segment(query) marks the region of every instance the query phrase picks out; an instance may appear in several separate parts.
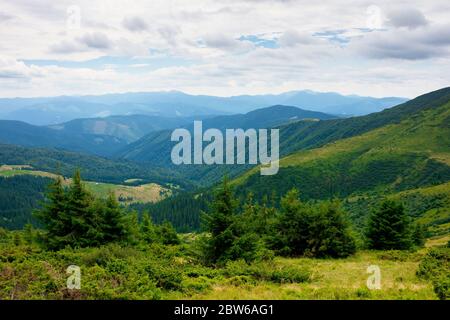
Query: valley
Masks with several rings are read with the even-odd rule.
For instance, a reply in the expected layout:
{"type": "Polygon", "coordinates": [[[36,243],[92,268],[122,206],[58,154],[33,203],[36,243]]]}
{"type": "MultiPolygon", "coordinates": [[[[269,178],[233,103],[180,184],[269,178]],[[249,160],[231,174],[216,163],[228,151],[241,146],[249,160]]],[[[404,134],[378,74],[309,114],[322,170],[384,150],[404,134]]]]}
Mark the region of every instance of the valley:
{"type": "MultiPolygon", "coordinates": [[[[243,114],[178,118],[154,116],[114,116],[103,118],[81,119],[43,127],[3,122],[10,126],[0,128],[0,137],[10,137],[0,143],[0,249],[8,261],[3,262],[3,270],[12,270],[20,266],[15,259],[26,251],[32,252],[21,267],[31,273],[38,268],[42,257],[58,271],[44,272],[46,278],[35,285],[54,288],[45,290],[45,298],[207,299],[444,299],[448,293],[441,285],[449,273],[445,267],[450,230],[450,88],[444,88],[379,112],[361,116],[345,117],[279,105],[259,109],[243,114]],[[280,130],[280,167],[277,175],[261,176],[259,165],[174,165],[168,160],[174,143],[169,140],[172,130],[179,126],[189,133],[194,131],[193,120],[202,118],[204,129],[217,128],[221,132],[230,127],[253,128],[276,128],[280,130]],[[71,197],[94,216],[95,224],[77,226],[87,229],[74,238],[55,237],[55,256],[41,246],[46,234],[36,213],[50,209],[41,206],[60,177],[66,203],[58,209],[63,219],[73,204],[71,197]],[[374,213],[385,205],[394,206],[400,204],[408,223],[409,250],[398,247],[382,250],[371,248],[367,240],[367,230],[374,213]],[[83,266],[88,288],[78,291],[76,298],[60,288],[61,271],[67,252],[83,266]],[[215,213],[220,221],[223,208],[228,206],[232,213],[223,223],[231,224],[221,236],[230,236],[231,247],[217,257],[207,249],[217,238],[204,232],[215,213]],[[106,139],[107,155],[88,142],[81,153],[70,138],[93,141],[91,137],[101,135],[124,143],[111,149],[106,139]],[[367,290],[367,268],[372,265],[380,267],[383,279],[380,290],[367,290]],[[303,231],[290,230],[295,223],[305,222],[316,216],[303,231]],[[310,239],[302,244],[302,239],[289,240],[289,232],[299,237],[305,232],[310,232],[310,239]],[[230,179],[230,192],[220,182],[225,175],[230,179]],[[98,270],[106,289],[96,287],[98,270]],[[296,241],[299,251],[281,241],[296,241]],[[428,269],[441,263],[445,265],[434,273],[428,269]],[[120,220],[112,220],[107,214],[121,215],[120,220]],[[119,290],[114,284],[120,278],[122,286],[119,290]],[[121,273],[134,276],[121,278],[121,273]],[[132,279],[144,279],[138,284],[132,279]],[[329,242],[322,237],[334,238],[329,242]]],[[[34,298],[39,290],[28,287],[26,274],[14,280],[24,284],[14,290],[18,298],[34,298]]],[[[10,283],[12,278],[4,271],[0,276],[0,283],[10,283]]],[[[11,293],[0,288],[0,299],[11,293]]],[[[77,223],[69,218],[66,223],[77,223]]]]}

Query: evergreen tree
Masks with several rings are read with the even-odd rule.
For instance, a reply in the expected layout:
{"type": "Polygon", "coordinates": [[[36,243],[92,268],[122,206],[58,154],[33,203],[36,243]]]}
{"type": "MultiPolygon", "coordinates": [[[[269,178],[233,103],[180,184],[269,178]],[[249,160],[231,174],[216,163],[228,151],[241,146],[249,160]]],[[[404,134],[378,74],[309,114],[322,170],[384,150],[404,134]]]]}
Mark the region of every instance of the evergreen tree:
{"type": "Polygon", "coordinates": [[[276,225],[276,234],[272,241],[275,248],[283,255],[301,255],[305,253],[309,247],[309,242],[311,239],[311,229],[313,217],[313,212],[311,206],[301,202],[299,199],[299,194],[298,190],[294,188],[287,193],[281,200],[281,213],[278,221],[276,225]]]}
{"type": "Polygon", "coordinates": [[[338,201],[325,201],[315,207],[314,219],[312,219],[311,232],[311,237],[309,241],[309,252],[316,257],[330,257],[339,258],[346,257],[356,252],[356,244],[351,232],[350,225],[345,213],[342,209],[338,201]]]}
{"type": "Polygon", "coordinates": [[[138,244],[141,238],[141,232],[139,222],[138,214],[136,211],[132,211],[126,215],[125,218],[126,237],[127,241],[131,244],[138,244]]]}
{"type": "Polygon", "coordinates": [[[156,242],[158,240],[155,228],[155,226],[152,221],[151,215],[146,211],[144,211],[142,215],[142,221],[140,227],[140,232],[143,240],[148,243],[156,242]]]}
{"type": "Polygon", "coordinates": [[[208,260],[214,263],[220,260],[225,260],[229,258],[229,251],[233,244],[237,235],[234,229],[235,216],[235,212],[237,205],[237,201],[234,197],[231,187],[229,186],[227,178],[225,176],[222,186],[216,191],[214,200],[211,204],[211,211],[203,216],[206,230],[210,233],[211,236],[206,246],[206,255],[208,260]]]}
{"type": "Polygon", "coordinates": [[[62,184],[62,178],[58,176],[56,180],[49,185],[49,189],[46,195],[46,200],[40,210],[34,211],[34,215],[43,225],[46,230],[42,237],[44,244],[53,249],[64,247],[65,245],[69,243],[65,237],[70,231],[71,225],[71,221],[70,217],[67,213],[67,196],[62,184]]]}
{"type": "Polygon", "coordinates": [[[104,207],[102,211],[102,225],[103,241],[106,242],[121,241],[125,239],[126,235],[125,217],[124,210],[120,206],[113,192],[111,192],[105,202],[104,207]]]}
{"type": "Polygon", "coordinates": [[[99,239],[101,239],[101,234],[99,234],[99,229],[98,225],[100,222],[95,213],[95,211],[91,210],[90,205],[93,201],[93,197],[85,188],[81,180],[80,172],[78,169],[74,175],[68,193],[66,210],[71,222],[68,226],[70,230],[65,236],[68,242],[75,247],[82,247],[91,245],[99,239]]]}
{"type": "Polygon", "coordinates": [[[172,245],[179,244],[180,240],[178,236],[176,231],[173,226],[169,221],[165,221],[162,225],[158,226],[157,231],[160,241],[165,245],[172,245]]]}
{"type": "Polygon", "coordinates": [[[412,242],[414,246],[418,247],[422,247],[425,245],[427,229],[426,228],[423,224],[417,223],[413,226],[412,231],[412,242]]]}
{"type": "Polygon", "coordinates": [[[24,227],[23,229],[24,233],[23,237],[26,243],[28,244],[32,244],[35,238],[35,231],[32,225],[33,224],[27,223],[24,227]]]}
{"type": "Polygon", "coordinates": [[[384,200],[376,211],[375,210],[369,218],[366,236],[368,241],[368,245],[370,249],[385,250],[396,249],[403,250],[408,249],[412,246],[410,231],[410,222],[408,217],[402,204],[392,200],[384,200]]]}

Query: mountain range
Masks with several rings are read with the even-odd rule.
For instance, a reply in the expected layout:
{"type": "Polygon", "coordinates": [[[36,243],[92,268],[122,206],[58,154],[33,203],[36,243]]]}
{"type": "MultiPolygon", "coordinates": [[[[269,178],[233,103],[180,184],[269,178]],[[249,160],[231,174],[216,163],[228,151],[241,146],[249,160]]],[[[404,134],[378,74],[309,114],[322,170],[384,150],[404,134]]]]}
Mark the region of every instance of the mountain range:
{"type": "Polygon", "coordinates": [[[211,115],[245,113],[256,109],[274,105],[286,105],[295,106],[307,110],[317,111],[337,115],[362,115],[379,111],[406,101],[408,99],[395,97],[375,98],[352,95],[346,96],[335,93],[323,93],[306,90],[304,91],[293,91],[280,94],[266,95],[246,95],[227,97],[222,97],[203,95],[192,95],[177,91],[110,94],[94,96],[71,96],[28,98],[8,98],[0,99],[0,119],[22,121],[36,125],[52,125],[80,118],[89,118],[104,117],[112,115],[125,115],[140,114],[167,117],[185,117],[205,115],[211,115]]]}
{"type": "Polygon", "coordinates": [[[208,115],[188,117],[169,117],[142,115],[81,119],[49,126],[35,126],[22,122],[0,121],[0,141],[7,144],[0,144],[0,164],[28,164],[39,170],[60,173],[68,177],[78,166],[88,180],[115,183],[123,183],[130,180],[137,184],[155,182],[174,189],[173,196],[156,204],[137,204],[132,206],[140,210],[150,210],[157,223],[169,218],[179,230],[190,231],[198,228],[200,211],[205,209],[212,190],[224,174],[228,174],[241,200],[251,192],[257,200],[272,195],[277,198],[293,187],[299,188],[302,199],[314,201],[336,197],[342,199],[356,221],[363,221],[367,213],[367,203],[378,197],[397,197],[405,201],[414,216],[433,226],[433,232],[450,232],[450,189],[450,88],[443,88],[381,111],[362,116],[340,117],[290,106],[277,105],[234,115],[208,115]],[[192,129],[192,119],[203,119],[203,128],[265,128],[274,127],[280,129],[280,171],[274,176],[261,176],[257,166],[243,165],[225,166],[215,165],[175,166],[170,163],[171,140],[170,135],[172,126],[192,129]],[[110,159],[96,156],[104,152],[110,159]]]}
{"type": "Polygon", "coordinates": [[[288,106],[275,106],[267,108],[263,108],[244,114],[216,116],[178,117],[167,117],[143,115],[113,116],[98,118],[77,119],[61,124],[46,126],[36,126],[24,122],[11,120],[0,120],[0,142],[17,145],[37,147],[50,147],[96,155],[110,157],[114,156],[144,162],[149,158],[153,158],[153,164],[157,162],[156,156],[161,160],[159,165],[163,166],[170,157],[170,149],[172,145],[170,134],[174,128],[192,126],[193,120],[203,120],[205,128],[217,128],[221,129],[234,127],[239,128],[263,128],[304,119],[331,119],[336,117],[323,113],[310,111],[288,106]]]}

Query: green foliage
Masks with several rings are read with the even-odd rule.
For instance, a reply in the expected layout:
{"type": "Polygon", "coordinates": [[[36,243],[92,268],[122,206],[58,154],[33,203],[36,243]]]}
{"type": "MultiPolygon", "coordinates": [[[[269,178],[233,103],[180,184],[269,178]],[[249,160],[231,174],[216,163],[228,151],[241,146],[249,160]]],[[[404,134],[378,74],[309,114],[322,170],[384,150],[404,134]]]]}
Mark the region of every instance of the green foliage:
{"type": "Polygon", "coordinates": [[[165,221],[163,224],[156,227],[156,233],[159,238],[160,242],[165,245],[175,245],[180,243],[180,240],[175,229],[169,221],[165,221]]]}
{"type": "Polygon", "coordinates": [[[427,232],[427,228],[422,224],[417,223],[413,225],[411,237],[413,245],[417,247],[423,247],[425,244],[427,232]]]}
{"type": "Polygon", "coordinates": [[[76,171],[70,187],[66,191],[63,186],[61,177],[50,184],[45,203],[41,209],[35,211],[35,216],[44,226],[45,232],[42,236],[43,243],[50,249],[59,249],[67,246],[78,247],[95,246],[109,242],[125,240],[130,233],[127,229],[131,225],[126,225],[123,210],[119,206],[112,194],[105,200],[95,199],[92,194],[87,191],[82,183],[79,171],[76,171]]]}
{"type": "Polygon", "coordinates": [[[429,251],[425,257],[422,260],[419,266],[417,273],[418,276],[432,281],[435,292],[439,299],[444,300],[450,299],[450,248],[441,247],[443,248],[435,248],[429,251]]]}
{"type": "Polygon", "coordinates": [[[276,229],[274,245],[281,254],[292,255],[309,255],[317,257],[345,257],[353,254],[356,250],[356,245],[350,229],[350,225],[345,214],[337,201],[319,203],[318,205],[312,205],[304,203],[299,200],[299,194],[297,190],[293,188],[281,201],[281,214],[276,229]]]}
{"type": "Polygon", "coordinates": [[[342,209],[338,201],[327,201],[319,204],[315,209],[314,217],[311,228],[311,237],[309,240],[309,249],[311,254],[316,257],[346,257],[355,253],[356,251],[356,244],[352,234],[350,224],[345,213],[342,209]]]}
{"type": "Polygon", "coordinates": [[[387,250],[397,249],[404,250],[412,247],[410,220],[406,213],[402,204],[393,200],[384,200],[378,209],[373,212],[369,219],[366,235],[368,241],[368,245],[370,249],[387,250]]]}
{"type": "Polygon", "coordinates": [[[0,226],[9,229],[15,230],[23,228],[24,224],[31,223],[36,224],[36,220],[31,216],[31,212],[36,208],[39,207],[40,202],[44,200],[44,193],[47,187],[52,182],[51,178],[37,177],[25,175],[19,175],[21,176],[5,177],[0,176],[0,226]]]}

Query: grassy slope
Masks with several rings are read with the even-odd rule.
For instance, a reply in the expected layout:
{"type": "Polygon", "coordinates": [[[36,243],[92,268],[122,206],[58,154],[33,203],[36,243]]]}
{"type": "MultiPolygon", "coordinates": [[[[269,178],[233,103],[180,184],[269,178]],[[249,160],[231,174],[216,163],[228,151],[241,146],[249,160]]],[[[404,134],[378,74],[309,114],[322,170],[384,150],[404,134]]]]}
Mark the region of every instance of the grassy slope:
{"type": "Polygon", "coordinates": [[[272,176],[261,176],[257,167],[233,181],[239,194],[251,191],[259,197],[274,190],[281,194],[293,187],[298,188],[305,199],[322,199],[336,196],[346,200],[353,219],[359,227],[363,226],[369,209],[375,206],[373,199],[381,200],[383,195],[399,199],[406,203],[408,211],[421,222],[429,226],[430,233],[436,236],[450,234],[450,101],[442,105],[424,109],[396,124],[392,124],[373,130],[361,135],[336,141],[319,148],[297,152],[281,159],[279,174],[272,176]],[[363,199],[355,208],[354,202],[363,199]]]}
{"type": "MultiPolygon", "coordinates": [[[[450,102],[448,102],[438,108],[426,110],[397,124],[393,124],[376,129],[364,134],[330,143],[320,148],[309,150],[301,151],[285,157],[280,160],[280,167],[299,166],[317,161],[326,160],[331,162],[334,160],[339,161],[340,155],[350,153],[354,154],[352,164],[355,168],[360,165],[367,165],[369,162],[378,158],[388,158],[392,155],[407,155],[411,154],[422,155],[436,160],[445,164],[450,165],[450,102]]],[[[234,181],[238,184],[243,182],[250,176],[259,172],[259,167],[251,170],[234,181]]]]}
{"type": "Polygon", "coordinates": [[[398,260],[394,257],[390,257],[390,253],[362,251],[351,257],[337,260],[327,259],[292,258],[276,258],[277,266],[290,265],[303,266],[313,271],[311,282],[282,284],[263,282],[252,284],[235,284],[229,281],[221,281],[214,284],[210,290],[198,294],[191,297],[182,296],[178,298],[207,299],[318,299],[421,299],[437,299],[430,283],[420,279],[415,275],[422,253],[406,254],[404,258],[398,260]],[[376,265],[380,267],[381,275],[381,290],[368,290],[366,284],[368,277],[367,268],[371,265],[376,265]]]}
{"type": "Polygon", "coordinates": [[[47,252],[35,246],[17,244],[15,233],[8,236],[8,241],[0,232],[0,299],[262,299],[437,299],[430,281],[415,276],[420,262],[429,249],[425,248],[417,252],[379,251],[362,251],[351,257],[343,259],[277,258],[272,262],[263,262],[250,266],[243,263],[233,263],[224,267],[212,269],[198,264],[189,254],[185,244],[181,246],[161,246],[157,245],[136,247],[113,245],[98,248],[66,249],[56,252],[47,252]],[[80,266],[82,273],[81,290],[66,290],[66,267],[73,264],[80,266]],[[371,265],[378,265],[381,273],[381,290],[369,290],[366,285],[368,277],[367,268],[371,265]]]}
{"type": "MultiPolygon", "coordinates": [[[[85,181],[86,188],[97,196],[105,199],[112,190],[118,199],[125,199],[120,202],[128,204],[130,203],[147,202],[156,202],[170,195],[171,194],[170,190],[154,183],[139,185],[141,186],[131,186],[116,184],[95,182],[93,181],[85,181]]],[[[18,175],[29,175],[43,177],[48,177],[54,179],[58,176],[52,173],[36,170],[19,170],[15,168],[18,166],[2,166],[0,169],[0,176],[11,177],[18,175]]],[[[65,179],[65,184],[70,184],[71,179],[65,179]]]]}

